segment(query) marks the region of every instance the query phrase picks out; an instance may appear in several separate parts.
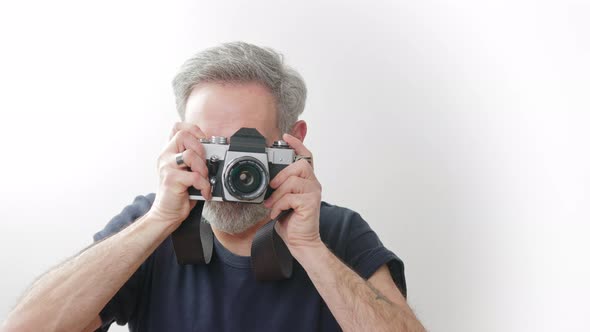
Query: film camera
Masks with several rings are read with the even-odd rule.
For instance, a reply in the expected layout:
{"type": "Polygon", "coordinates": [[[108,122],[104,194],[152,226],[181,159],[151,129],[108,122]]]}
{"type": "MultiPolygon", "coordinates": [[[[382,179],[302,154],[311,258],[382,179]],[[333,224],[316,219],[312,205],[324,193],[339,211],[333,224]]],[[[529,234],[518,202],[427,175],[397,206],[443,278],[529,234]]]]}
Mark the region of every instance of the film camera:
{"type": "MultiPolygon", "coordinates": [[[[213,136],[209,139],[201,139],[206,155],[206,160],[212,192],[212,201],[223,201],[253,203],[262,203],[273,191],[269,185],[270,181],[283,169],[295,161],[295,152],[283,140],[275,141],[272,147],[267,147],[265,138],[255,128],[241,128],[235,134],[231,136],[229,145],[226,137],[213,136]]],[[[200,190],[190,186],[189,191],[190,200],[204,200],[200,190]]]]}

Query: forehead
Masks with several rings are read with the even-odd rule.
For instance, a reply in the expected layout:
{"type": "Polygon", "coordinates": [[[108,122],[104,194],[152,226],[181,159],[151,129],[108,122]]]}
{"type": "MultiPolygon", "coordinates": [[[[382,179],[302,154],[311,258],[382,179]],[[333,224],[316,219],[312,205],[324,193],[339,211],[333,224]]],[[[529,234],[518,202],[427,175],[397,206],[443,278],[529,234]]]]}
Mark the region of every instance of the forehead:
{"type": "Polygon", "coordinates": [[[231,136],[234,132],[243,127],[256,128],[268,139],[277,134],[277,115],[275,99],[267,88],[257,83],[202,83],[193,88],[187,100],[185,117],[186,121],[198,125],[207,136],[231,136]]]}

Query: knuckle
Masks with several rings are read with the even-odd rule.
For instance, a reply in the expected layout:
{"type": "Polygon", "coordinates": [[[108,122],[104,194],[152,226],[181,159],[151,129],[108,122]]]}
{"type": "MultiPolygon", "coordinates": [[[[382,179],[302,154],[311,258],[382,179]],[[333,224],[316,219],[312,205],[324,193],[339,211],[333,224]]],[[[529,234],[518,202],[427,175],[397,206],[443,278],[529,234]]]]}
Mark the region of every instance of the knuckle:
{"type": "Polygon", "coordinates": [[[184,154],[184,160],[190,162],[194,161],[195,158],[197,158],[197,155],[195,151],[191,149],[188,149],[183,152],[184,154]]]}
{"type": "Polygon", "coordinates": [[[271,179],[271,181],[280,182],[282,178],[283,174],[282,171],[278,173],[278,175],[277,173],[273,179],[271,179]]]}
{"type": "Polygon", "coordinates": [[[174,125],[173,125],[169,135],[169,139],[172,139],[176,134],[179,129],[179,122],[175,122],[174,125]]]}
{"type": "Polygon", "coordinates": [[[162,179],[162,184],[166,187],[170,187],[174,184],[175,178],[170,172],[166,171],[167,172],[164,172],[162,179]]]}
{"type": "Polygon", "coordinates": [[[203,176],[199,173],[195,172],[191,172],[194,181],[200,181],[202,177],[203,176]]]}
{"type": "Polygon", "coordinates": [[[207,169],[204,162],[196,152],[192,151],[190,154],[190,160],[191,164],[190,166],[191,170],[201,172],[202,176],[207,174],[203,172],[207,170],[207,169]]]}
{"type": "Polygon", "coordinates": [[[197,165],[197,170],[200,171],[200,172],[203,177],[207,177],[208,175],[208,169],[203,162],[198,162],[197,165]]]}
{"type": "Polygon", "coordinates": [[[192,132],[187,130],[182,130],[183,134],[182,134],[181,138],[187,148],[189,147],[193,149],[197,152],[199,152],[196,150],[202,149],[202,147],[197,135],[196,134],[192,132]]]}
{"type": "Polygon", "coordinates": [[[184,138],[183,137],[183,131],[178,131],[173,137],[172,139],[173,143],[174,144],[178,146],[180,145],[184,138]]]}
{"type": "Polygon", "coordinates": [[[202,132],[199,126],[195,125],[196,124],[191,124],[190,127],[195,133],[201,134],[202,132]]]}
{"type": "Polygon", "coordinates": [[[198,140],[195,145],[194,143],[193,149],[196,154],[200,156],[205,156],[205,152],[204,147],[198,140]]]}
{"type": "Polygon", "coordinates": [[[204,168],[201,164],[200,166],[198,162],[196,165],[191,166],[191,170],[194,171],[192,172],[197,174],[201,177],[205,177],[207,175],[206,172],[206,168],[204,168]]]}
{"type": "Polygon", "coordinates": [[[182,137],[182,130],[178,129],[180,130],[175,131],[172,136],[172,139],[176,141],[179,141],[182,137]]]}
{"type": "Polygon", "coordinates": [[[293,183],[295,179],[293,176],[292,176],[287,177],[284,182],[283,180],[283,186],[289,186],[293,185],[293,183]]]}
{"type": "Polygon", "coordinates": [[[193,180],[194,184],[200,186],[198,187],[202,187],[203,186],[205,182],[203,177],[200,173],[196,172],[192,172],[193,178],[193,180]]]}
{"type": "Polygon", "coordinates": [[[187,130],[183,129],[180,129],[177,133],[178,137],[181,139],[185,139],[190,136],[190,134],[187,130]]]}

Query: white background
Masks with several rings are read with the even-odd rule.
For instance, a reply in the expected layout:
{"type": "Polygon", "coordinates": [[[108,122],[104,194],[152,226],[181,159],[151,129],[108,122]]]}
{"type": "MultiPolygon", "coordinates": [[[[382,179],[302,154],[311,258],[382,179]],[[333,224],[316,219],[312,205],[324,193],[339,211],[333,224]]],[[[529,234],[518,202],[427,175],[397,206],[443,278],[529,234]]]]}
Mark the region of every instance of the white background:
{"type": "Polygon", "coordinates": [[[243,40],[276,48],[306,78],[310,96],[303,117],[309,123],[308,147],[314,152],[324,200],[359,211],[382,238],[383,243],[405,260],[410,304],[429,331],[588,331],[590,327],[589,211],[590,203],[590,100],[590,7],[586,1],[370,1],[353,3],[338,1],[158,1],[35,1],[3,2],[0,6],[0,142],[1,146],[0,199],[0,319],[4,318],[21,294],[38,275],[90,244],[92,235],[136,196],[157,190],[155,161],[176,118],[170,82],[179,65],[195,51],[226,41],[243,40]]]}

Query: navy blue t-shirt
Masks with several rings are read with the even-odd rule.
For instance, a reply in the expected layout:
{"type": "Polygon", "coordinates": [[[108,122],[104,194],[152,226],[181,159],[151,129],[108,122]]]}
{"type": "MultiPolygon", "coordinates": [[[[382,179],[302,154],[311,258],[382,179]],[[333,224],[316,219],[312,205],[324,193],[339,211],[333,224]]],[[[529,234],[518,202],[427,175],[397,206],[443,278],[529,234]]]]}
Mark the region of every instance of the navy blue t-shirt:
{"type": "MultiPolygon", "coordinates": [[[[237,256],[225,248],[216,240],[212,259],[209,265],[181,265],[177,263],[170,236],[168,237],[140,267],[100,313],[103,325],[99,330],[106,331],[113,322],[123,325],[128,323],[130,331],[341,331],[340,327],[317,291],[303,268],[295,260],[291,279],[269,282],[260,282],[255,279],[250,263],[250,257],[237,256]]],[[[406,297],[406,287],[403,263],[397,256],[384,247],[376,235],[358,213],[322,202],[320,216],[320,234],[323,241],[334,253],[361,276],[367,280],[382,264],[387,264],[398,288],[406,297]]],[[[133,203],[112,219],[103,230],[94,235],[94,240],[98,241],[118,232],[149,211],[156,194],[136,197],[133,203]]]]}

